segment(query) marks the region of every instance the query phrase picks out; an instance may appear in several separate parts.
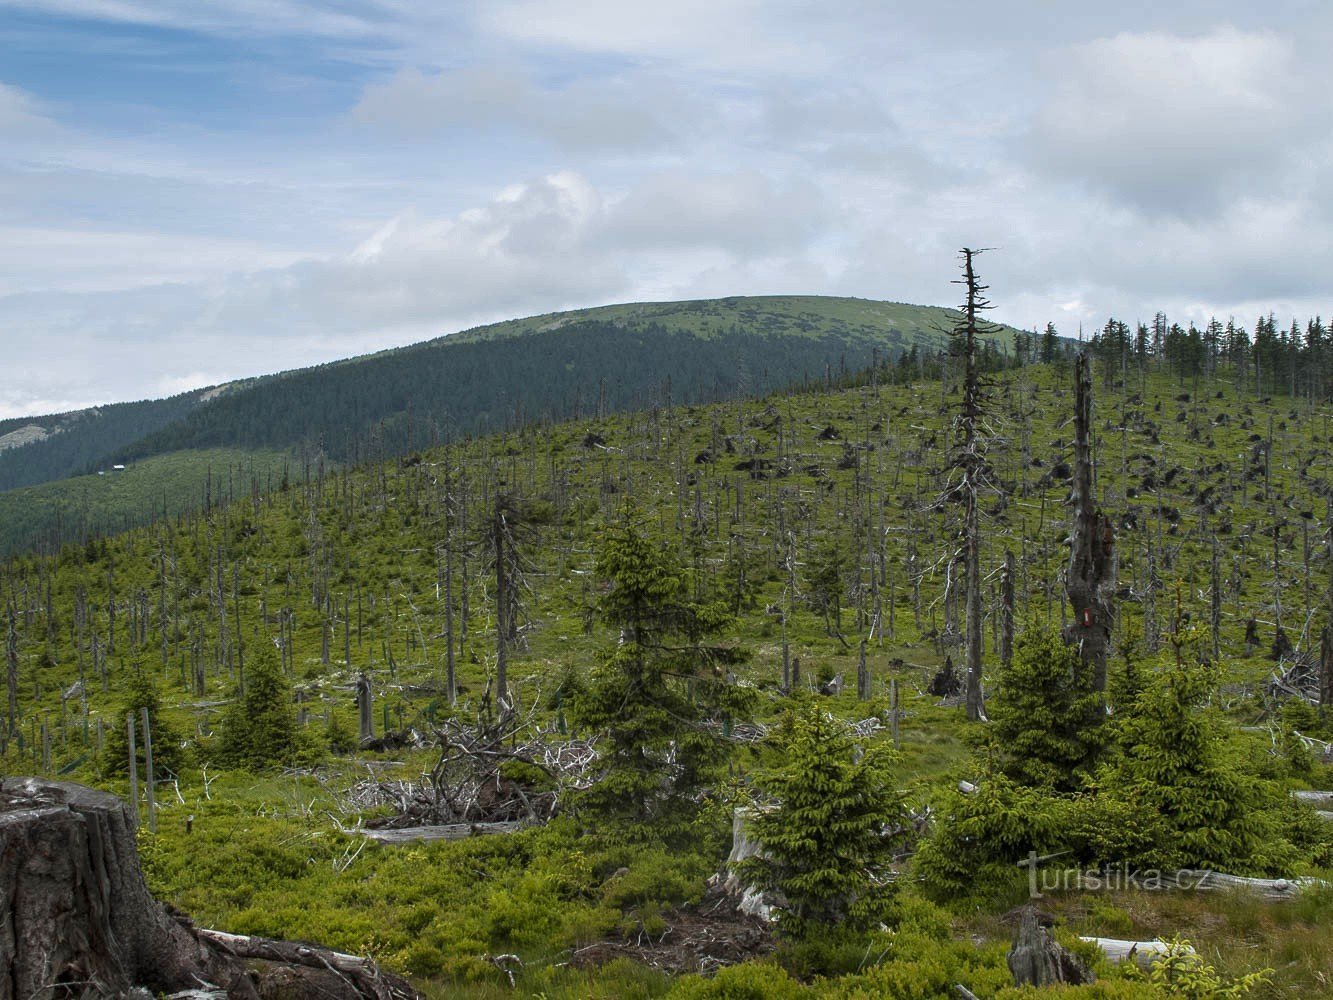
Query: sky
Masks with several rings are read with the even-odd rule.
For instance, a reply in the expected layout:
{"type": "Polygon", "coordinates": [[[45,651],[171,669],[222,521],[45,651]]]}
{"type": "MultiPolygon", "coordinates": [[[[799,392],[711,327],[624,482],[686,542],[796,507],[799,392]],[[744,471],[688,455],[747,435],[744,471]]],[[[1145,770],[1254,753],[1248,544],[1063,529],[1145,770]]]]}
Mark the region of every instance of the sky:
{"type": "Polygon", "coordinates": [[[914,0],[476,0],[0,0],[0,416],[36,414],[171,393],[401,345],[500,319],[613,302],[756,294],[826,294],[952,305],[960,246],[994,248],[978,261],[999,321],[1088,335],[1112,316],[1134,323],[1161,310],[1180,322],[1276,313],[1280,322],[1333,312],[1333,59],[1333,5],[1317,0],[1085,3],[1080,0],[995,0],[929,4],[914,0]]]}

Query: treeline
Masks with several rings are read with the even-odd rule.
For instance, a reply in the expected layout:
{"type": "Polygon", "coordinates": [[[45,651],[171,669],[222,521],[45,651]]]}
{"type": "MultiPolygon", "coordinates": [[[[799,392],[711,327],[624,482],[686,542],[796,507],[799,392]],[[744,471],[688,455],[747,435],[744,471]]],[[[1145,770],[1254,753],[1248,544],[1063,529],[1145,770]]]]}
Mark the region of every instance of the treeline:
{"type": "MultiPolygon", "coordinates": [[[[1272,312],[1257,319],[1253,334],[1233,318],[1224,323],[1214,318],[1201,329],[1192,322],[1183,327],[1158,311],[1151,324],[1139,323],[1134,326],[1113,317],[1093,335],[1090,348],[1108,381],[1115,377],[1141,376],[1149,366],[1164,366],[1183,383],[1207,379],[1224,370],[1243,387],[1259,396],[1282,395],[1324,401],[1333,396],[1333,329],[1316,316],[1301,324],[1294,318],[1289,327],[1279,327],[1272,312]]],[[[1053,324],[1048,323],[1044,334],[1020,334],[1015,341],[1019,361],[1053,362],[1062,358],[1069,349],[1069,341],[1061,341],[1053,324]]]]}

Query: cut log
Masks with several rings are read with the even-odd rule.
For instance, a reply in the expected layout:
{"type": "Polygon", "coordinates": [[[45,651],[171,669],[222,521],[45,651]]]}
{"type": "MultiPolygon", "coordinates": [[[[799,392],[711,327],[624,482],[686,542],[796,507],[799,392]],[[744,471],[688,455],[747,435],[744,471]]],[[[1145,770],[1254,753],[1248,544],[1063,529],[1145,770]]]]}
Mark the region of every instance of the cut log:
{"type": "MultiPolygon", "coordinates": [[[[1144,968],[1148,967],[1168,952],[1169,944],[1158,939],[1143,941],[1139,941],[1083,936],[1080,940],[1093,943],[1099,947],[1111,962],[1118,964],[1128,961],[1132,961],[1144,968]]],[[[1187,948],[1188,952],[1193,953],[1193,948],[1187,948]]]]}
{"type": "Polygon", "coordinates": [[[321,998],[331,1000],[414,1000],[419,996],[404,981],[380,973],[371,962],[312,946],[268,941],[263,955],[224,944],[234,936],[199,931],[152,898],[142,876],[130,807],[114,795],[75,784],[36,778],[9,778],[0,783],[0,913],[6,914],[0,935],[0,1000],[52,1000],[56,997],[121,997],[138,991],[195,996],[321,998]],[[249,959],[264,959],[253,971],[249,959]]]}

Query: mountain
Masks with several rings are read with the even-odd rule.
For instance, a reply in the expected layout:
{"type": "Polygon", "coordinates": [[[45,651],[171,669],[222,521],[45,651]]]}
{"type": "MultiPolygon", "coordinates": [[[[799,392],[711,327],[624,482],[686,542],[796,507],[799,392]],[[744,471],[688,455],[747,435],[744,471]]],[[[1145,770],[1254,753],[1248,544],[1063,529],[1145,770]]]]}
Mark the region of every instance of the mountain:
{"type": "MultiPolygon", "coordinates": [[[[790,296],[615,305],[504,322],[402,348],[283,374],[216,401],[114,453],[119,462],[186,448],[314,445],[335,461],[356,461],[406,452],[438,441],[513,427],[533,418],[560,419],[663,402],[698,402],[756,393],[868,366],[874,357],[892,358],[914,347],[927,351],[942,348],[958,314],[948,309],[841,298],[790,296]]],[[[999,327],[995,339],[1007,348],[1015,331],[999,327]]]]}
{"type": "MultiPolygon", "coordinates": [[[[462,437],[519,426],[534,419],[555,420],[668,403],[696,403],[761,393],[803,382],[830,383],[879,359],[891,360],[915,348],[927,354],[942,349],[959,314],[946,308],[819,296],[776,296],[614,305],[507,321],[392,350],[182,394],[169,399],[112,405],[50,417],[18,418],[0,424],[0,488],[11,490],[153,459],[163,485],[140,475],[131,508],[95,502],[98,483],[80,485],[74,501],[63,487],[8,500],[6,510],[19,514],[0,528],[0,552],[21,548],[37,538],[79,540],[99,524],[120,524],[149,510],[171,514],[193,506],[201,491],[179,472],[207,465],[195,453],[223,448],[234,463],[251,451],[268,468],[275,452],[303,452],[302,469],[318,458],[334,464],[382,459],[462,437]],[[30,507],[40,503],[63,511],[61,523],[30,507]]],[[[990,339],[996,351],[1008,353],[1016,330],[997,326],[990,339]]]]}

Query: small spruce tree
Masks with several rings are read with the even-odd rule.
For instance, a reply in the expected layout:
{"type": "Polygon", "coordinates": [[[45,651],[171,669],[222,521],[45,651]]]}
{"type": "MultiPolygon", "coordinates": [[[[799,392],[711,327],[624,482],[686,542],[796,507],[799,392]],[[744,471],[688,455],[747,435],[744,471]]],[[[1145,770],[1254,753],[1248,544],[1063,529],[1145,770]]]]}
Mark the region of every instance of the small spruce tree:
{"type": "Polygon", "coordinates": [[[273,650],[266,647],[250,662],[243,693],[238,690],[223,718],[218,737],[216,757],[224,766],[257,770],[290,763],[298,751],[298,735],[290,685],[284,676],[273,650]]]}
{"type": "Polygon", "coordinates": [[[604,734],[601,780],[580,795],[577,809],[617,823],[622,829],[651,823],[667,838],[683,833],[698,810],[700,789],[721,777],[729,748],[718,732],[704,723],[737,717],[753,700],[748,690],[728,682],[727,666],[742,657],[737,650],[706,643],[730,621],[720,604],[693,601],[690,581],[676,560],[674,547],[662,545],[631,523],[608,532],[599,552],[596,573],[610,585],[599,602],[602,618],[620,631],[618,643],[570,697],[575,724],[604,734]]]}
{"type": "Polygon", "coordinates": [[[1082,670],[1078,654],[1052,630],[1030,626],[1017,640],[1012,663],[1000,673],[998,687],[989,709],[992,725],[988,733],[1004,774],[1021,784],[1064,791],[1077,790],[1088,775],[1107,741],[1103,704],[1086,671],[1082,670]]]}
{"type": "Polygon", "coordinates": [[[860,930],[880,922],[890,901],[890,883],[883,876],[907,826],[904,797],[895,787],[894,757],[887,746],[859,741],[848,724],[826,714],[817,702],[807,701],[789,712],[768,741],[768,761],[753,777],[757,800],[748,823],[763,852],[737,864],[737,874],[748,883],[773,894],[782,933],[800,938],[813,930],[837,924],[860,930]]]}

